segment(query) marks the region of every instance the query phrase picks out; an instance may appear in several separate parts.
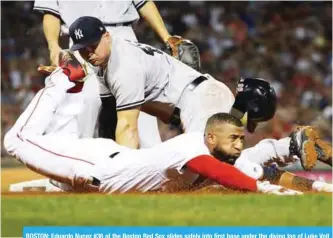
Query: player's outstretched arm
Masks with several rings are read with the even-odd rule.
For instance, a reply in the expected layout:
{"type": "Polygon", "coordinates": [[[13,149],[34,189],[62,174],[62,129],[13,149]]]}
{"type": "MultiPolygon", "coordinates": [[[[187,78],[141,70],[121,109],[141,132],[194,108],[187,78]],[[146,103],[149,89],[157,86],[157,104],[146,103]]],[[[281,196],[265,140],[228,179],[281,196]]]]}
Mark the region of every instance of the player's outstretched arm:
{"type": "Polygon", "coordinates": [[[140,106],[139,106],[129,109],[117,111],[117,115],[118,119],[116,130],[116,142],[119,144],[130,148],[137,149],[139,148],[139,143],[138,126],[137,128],[139,114],[140,112],[140,106]]]}
{"type": "Polygon", "coordinates": [[[52,65],[58,65],[59,55],[60,51],[62,50],[60,46],[59,45],[59,40],[60,28],[61,24],[59,18],[51,14],[45,14],[43,18],[43,28],[45,37],[47,41],[50,54],[50,60],[52,65]]]}
{"type": "Polygon", "coordinates": [[[287,189],[277,185],[273,185],[268,182],[261,182],[254,179],[246,175],[239,170],[233,166],[226,163],[220,161],[211,156],[207,155],[202,155],[192,159],[186,163],[186,167],[191,170],[191,171],[217,182],[222,185],[229,188],[245,190],[250,191],[256,191],[264,193],[274,194],[281,195],[296,195],[301,193],[296,191],[287,189]]]}

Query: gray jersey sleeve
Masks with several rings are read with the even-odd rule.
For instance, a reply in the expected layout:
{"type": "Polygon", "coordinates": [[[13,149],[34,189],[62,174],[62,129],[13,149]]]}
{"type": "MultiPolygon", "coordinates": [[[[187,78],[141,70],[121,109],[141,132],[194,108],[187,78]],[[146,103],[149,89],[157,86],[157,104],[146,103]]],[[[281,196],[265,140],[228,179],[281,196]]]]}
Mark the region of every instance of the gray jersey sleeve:
{"type": "Polygon", "coordinates": [[[133,0],[133,3],[137,11],[141,10],[139,9],[142,8],[147,2],[148,1],[141,0],[133,0]]]}
{"type": "Polygon", "coordinates": [[[96,74],[99,84],[99,88],[100,98],[106,98],[112,96],[112,94],[110,90],[110,87],[107,80],[106,79],[103,74],[104,74],[103,69],[101,69],[93,68],[95,74],[96,74]]]}
{"type": "Polygon", "coordinates": [[[100,87],[99,85],[99,87],[100,97],[103,98],[109,97],[112,96],[111,92],[105,83],[99,82],[100,87]]]}
{"type": "Polygon", "coordinates": [[[40,12],[44,14],[47,13],[56,14],[54,15],[60,16],[58,4],[58,1],[56,0],[47,0],[49,1],[41,0],[37,0],[34,2],[34,6],[33,9],[40,12]]]}
{"type": "MultiPolygon", "coordinates": [[[[114,83],[109,83],[111,93],[116,97],[117,110],[122,110],[141,105],[145,102],[144,92],[145,84],[145,77],[143,71],[139,67],[139,65],[131,64],[127,64],[127,67],[119,67],[116,74],[112,75],[112,82],[114,83]]],[[[110,82],[109,78],[107,82],[110,82]]]]}

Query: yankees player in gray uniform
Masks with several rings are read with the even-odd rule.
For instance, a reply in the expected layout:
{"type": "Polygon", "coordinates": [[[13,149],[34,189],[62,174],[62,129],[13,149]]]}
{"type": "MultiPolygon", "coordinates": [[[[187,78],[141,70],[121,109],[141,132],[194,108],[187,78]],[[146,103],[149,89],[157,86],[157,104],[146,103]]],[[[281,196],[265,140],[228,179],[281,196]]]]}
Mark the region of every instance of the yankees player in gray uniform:
{"type": "MultiPolygon", "coordinates": [[[[208,75],[204,75],[163,52],[150,46],[136,42],[122,39],[108,32],[100,20],[93,17],[81,17],[70,26],[69,32],[74,44],[70,50],[79,50],[80,54],[86,61],[95,66],[100,66],[100,93],[105,96],[112,95],[116,98],[118,121],[116,132],[116,141],[131,148],[139,148],[137,122],[140,110],[149,102],[156,102],[170,104],[179,108],[182,123],[186,132],[204,131],[205,121],[213,114],[219,112],[228,112],[234,103],[234,96],[227,86],[208,75]],[[77,32],[81,32],[78,38],[77,32]]],[[[162,118],[154,112],[150,112],[155,116],[162,118]]]]}
{"type": "MultiPolygon", "coordinates": [[[[133,23],[137,21],[141,15],[162,40],[163,42],[167,42],[171,37],[164,25],[164,23],[155,5],[152,1],[135,0],[136,1],[83,1],[79,2],[73,1],[64,1],[50,0],[46,1],[38,0],[34,4],[34,10],[38,11],[43,13],[43,26],[50,53],[50,60],[53,65],[58,65],[58,59],[61,48],[59,45],[59,40],[60,30],[64,34],[68,33],[68,27],[78,18],[82,16],[93,16],[101,19],[107,30],[113,34],[128,40],[137,41],[137,39],[132,28],[133,23]]],[[[101,103],[99,96],[99,90],[98,81],[96,77],[95,71],[91,65],[86,64],[89,74],[86,79],[84,86],[83,92],[85,96],[85,110],[79,118],[80,132],[80,137],[92,137],[94,133],[96,123],[101,103]]],[[[148,115],[141,114],[140,118],[141,128],[146,128],[148,124],[155,123],[156,129],[151,131],[152,135],[147,138],[147,129],[145,137],[141,137],[142,139],[146,138],[145,143],[154,140],[158,140],[154,143],[160,142],[156,119],[148,115]]],[[[101,111],[101,118],[106,117],[107,123],[115,123],[116,118],[102,112],[101,111]]],[[[114,104],[114,100],[109,96],[102,100],[103,104],[114,104]]],[[[75,31],[76,37],[81,37],[83,33],[79,31],[75,31]]],[[[83,61],[77,53],[76,56],[83,64],[83,61]]],[[[106,131],[100,131],[100,135],[106,131]]]]}

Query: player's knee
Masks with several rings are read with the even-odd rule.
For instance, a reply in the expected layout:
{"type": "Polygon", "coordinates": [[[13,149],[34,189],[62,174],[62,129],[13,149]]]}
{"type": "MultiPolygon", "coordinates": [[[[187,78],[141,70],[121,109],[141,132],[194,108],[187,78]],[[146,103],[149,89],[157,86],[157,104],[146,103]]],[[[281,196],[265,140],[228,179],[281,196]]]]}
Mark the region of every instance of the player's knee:
{"type": "Polygon", "coordinates": [[[15,152],[22,143],[24,140],[20,134],[21,133],[13,128],[7,132],[4,137],[3,145],[8,154],[14,156],[15,152]]]}
{"type": "Polygon", "coordinates": [[[15,133],[11,130],[5,134],[3,143],[4,147],[8,154],[12,155],[13,153],[16,149],[18,142],[19,139],[15,133]]]}

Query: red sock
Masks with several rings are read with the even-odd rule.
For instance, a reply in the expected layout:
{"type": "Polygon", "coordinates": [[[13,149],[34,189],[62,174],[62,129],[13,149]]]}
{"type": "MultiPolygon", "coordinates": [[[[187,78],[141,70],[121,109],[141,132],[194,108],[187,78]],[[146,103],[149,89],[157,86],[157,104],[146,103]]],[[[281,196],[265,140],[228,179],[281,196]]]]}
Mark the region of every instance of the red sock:
{"type": "MultiPolygon", "coordinates": [[[[83,82],[75,81],[76,76],[77,78],[80,77],[74,74],[74,75],[71,74],[71,70],[67,68],[62,68],[64,74],[66,74],[68,76],[69,80],[73,82],[74,84],[75,82],[75,86],[68,90],[66,91],[69,93],[76,93],[81,92],[84,84],[83,82]]],[[[75,71],[74,69],[74,72],[78,72],[77,70],[75,71]]],[[[79,74],[81,74],[80,71],[79,74]]]]}

